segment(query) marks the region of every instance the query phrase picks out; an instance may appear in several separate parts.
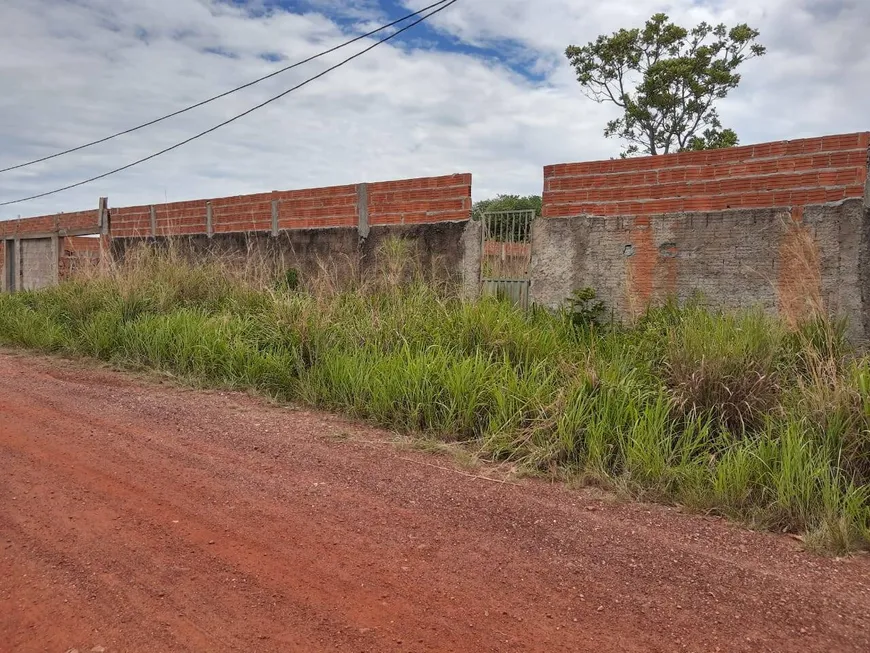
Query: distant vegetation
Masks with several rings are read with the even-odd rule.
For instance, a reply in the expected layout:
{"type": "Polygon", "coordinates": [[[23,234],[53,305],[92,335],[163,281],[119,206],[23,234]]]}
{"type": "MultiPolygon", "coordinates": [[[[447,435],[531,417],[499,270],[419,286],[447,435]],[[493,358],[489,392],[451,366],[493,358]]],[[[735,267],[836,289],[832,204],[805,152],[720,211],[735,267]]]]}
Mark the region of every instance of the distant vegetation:
{"type": "Polygon", "coordinates": [[[173,253],[143,250],[120,267],[45,290],[0,296],[0,342],[34,350],[97,358],[130,369],[158,370],[197,384],[252,390],[286,401],[304,402],[461,447],[491,460],[512,461],[525,471],[605,486],[644,499],[678,503],[696,511],[727,516],[760,527],[801,534],[810,546],[836,551],[870,547],[870,360],[849,350],[841,325],[820,314],[793,326],[753,310],[730,313],[711,312],[700,305],[657,307],[626,327],[598,323],[601,313],[590,290],[578,292],[564,312],[522,311],[496,300],[465,301],[429,282],[403,248],[393,243],[383,251],[379,271],[367,279],[342,285],[332,279],[299,279],[295,273],[237,270],[217,263],[192,265],[173,253]]]}
{"type": "Polygon", "coordinates": [[[542,208],[542,197],[537,195],[524,196],[505,194],[501,194],[493,198],[479,201],[474,204],[473,211],[476,218],[488,212],[497,212],[530,210],[534,210],[536,216],[540,216],[542,208]]]}

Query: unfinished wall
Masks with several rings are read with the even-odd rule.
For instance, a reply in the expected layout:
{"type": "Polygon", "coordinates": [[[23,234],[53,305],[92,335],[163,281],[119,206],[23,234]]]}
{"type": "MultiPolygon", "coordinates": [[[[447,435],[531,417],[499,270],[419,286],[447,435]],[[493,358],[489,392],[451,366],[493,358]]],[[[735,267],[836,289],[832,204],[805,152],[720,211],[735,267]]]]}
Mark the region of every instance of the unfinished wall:
{"type": "Polygon", "coordinates": [[[0,221],[0,238],[12,238],[60,232],[64,235],[77,235],[81,233],[98,233],[100,226],[98,209],[80,211],[42,216],[0,221]]]}
{"type": "Polygon", "coordinates": [[[478,255],[468,243],[477,234],[472,227],[468,236],[471,207],[471,174],[457,174],[445,176],[288,191],[79,212],[0,222],[0,239],[22,240],[49,237],[58,241],[50,255],[45,247],[27,246],[29,278],[41,270],[55,269],[55,279],[66,277],[77,269],[99,261],[102,240],[114,255],[123,257],[132,247],[148,242],[171,243],[198,257],[214,255],[274,268],[295,268],[309,278],[327,271],[339,280],[365,271],[373,265],[375,254],[388,236],[397,235],[410,241],[424,270],[440,279],[465,280],[467,295],[476,294],[479,264],[478,255]],[[97,239],[79,236],[102,232],[104,221],[110,234],[97,239]],[[472,253],[475,261],[465,260],[472,253]]]}
{"type": "Polygon", "coordinates": [[[116,238],[257,232],[335,228],[360,228],[363,234],[369,226],[418,224],[468,220],[471,209],[471,174],[457,174],[445,176],[299,190],[275,191],[269,193],[110,209],[112,236],[116,238]]]}
{"type": "Polygon", "coordinates": [[[700,152],[575,164],[564,164],[545,167],[544,217],[534,224],[532,301],[552,307],[561,303],[575,288],[594,287],[617,318],[628,317],[671,295],[684,299],[701,292],[711,303],[723,306],[762,305],[771,310],[798,313],[817,288],[830,309],[850,316],[854,336],[864,331],[864,295],[870,293],[862,260],[868,216],[865,197],[870,134],[862,133],[700,152]]]}
{"type": "Polygon", "coordinates": [[[10,269],[7,264],[7,251],[10,252],[8,256],[14,258],[15,241],[0,239],[0,292],[6,292],[11,290],[14,286],[14,270],[10,269]]]}
{"type": "Polygon", "coordinates": [[[462,244],[467,222],[440,222],[411,225],[388,225],[372,227],[367,238],[360,239],[357,228],[298,229],[282,231],[277,237],[261,232],[219,234],[212,237],[197,235],[167,238],[163,236],[147,241],[140,238],[112,238],[112,249],[115,257],[121,261],[130,250],[146,242],[155,242],[159,245],[172,247],[199,260],[217,259],[238,266],[262,266],[271,270],[295,268],[305,280],[325,275],[341,283],[370,271],[376,263],[378,250],[388,237],[395,236],[407,239],[411,244],[415,255],[425,273],[441,280],[460,281],[464,254],[462,244]]]}
{"type": "MultiPolygon", "coordinates": [[[[291,191],[275,191],[271,193],[158,205],[111,209],[112,249],[115,256],[122,257],[133,247],[150,240],[179,247],[199,258],[215,256],[241,264],[254,262],[275,268],[296,268],[308,279],[326,273],[338,280],[345,280],[366,272],[374,264],[377,252],[388,236],[399,236],[410,241],[424,270],[440,279],[458,281],[464,278],[466,246],[464,241],[471,210],[471,174],[445,176],[291,191]]],[[[476,286],[477,277],[467,276],[467,282],[476,286]]]]}
{"type": "Polygon", "coordinates": [[[66,236],[59,239],[60,252],[59,261],[59,276],[61,280],[67,278],[81,270],[94,267],[99,263],[101,250],[100,237],[72,236],[66,236]]]}
{"type": "Polygon", "coordinates": [[[807,307],[807,302],[821,297],[830,310],[850,316],[854,335],[858,335],[865,322],[863,289],[867,287],[859,254],[866,245],[868,217],[862,200],[850,200],[835,204],[806,208],[802,222],[794,223],[789,209],[749,209],[706,213],[672,214],[651,218],[582,216],[538,221],[534,233],[536,255],[533,262],[533,295],[537,303],[556,307],[575,289],[587,286],[595,289],[618,319],[639,315],[650,302],[656,303],[672,296],[684,301],[699,293],[716,305],[731,308],[760,305],[769,310],[782,310],[788,315],[800,315],[807,307]],[[638,282],[639,269],[645,270],[644,285],[638,282]],[[639,233],[644,242],[638,250],[639,233]]]}
{"type": "Polygon", "coordinates": [[[552,165],[544,168],[543,217],[565,217],[585,214],[604,216],[634,216],[749,208],[784,207],[815,205],[863,196],[867,170],[867,156],[870,145],[870,132],[762,144],[716,150],[593,162],[552,165]]]}
{"type": "MultiPolygon", "coordinates": [[[[4,221],[0,221],[0,269],[2,278],[0,290],[10,290],[10,280],[16,289],[25,290],[37,289],[55,284],[67,274],[75,265],[68,259],[64,243],[70,243],[70,248],[80,240],[79,234],[98,234],[101,229],[101,209],[82,211],[4,221]],[[13,261],[6,260],[5,251],[9,242],[16,253],[13,261]]],[[[73,256],[76,260],[80,253],[76,251],[73,256]]]]}

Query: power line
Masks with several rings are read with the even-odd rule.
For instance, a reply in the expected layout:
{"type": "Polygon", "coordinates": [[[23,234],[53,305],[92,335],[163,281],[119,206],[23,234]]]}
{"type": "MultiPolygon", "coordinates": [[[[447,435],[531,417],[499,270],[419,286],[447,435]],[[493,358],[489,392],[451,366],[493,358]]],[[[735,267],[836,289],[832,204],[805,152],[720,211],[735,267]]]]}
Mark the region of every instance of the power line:
{"type": "Polygon", "coordinates": [[[127,129],[85,144],[23,163],[0,169],[0,174],[39,163],[88,148],[145,128],[190,111],[232,94],[327,55],[367,38],[443,4],[449,0],[441,0],[405,16],[315,55],[282,68],[262,77],[174,112],[131,128],[127,129]]]}
{"type": "Polygon", "coordinates": [[[0,206],[6,206],[48,196],[90,183],[136,166],[189,143],[254,112],[255,111],[324,76],[335,69],[339,68],[428,19],[432,16],[455,4],[458,0],[450,0],[443,5],[359,52],[293,87],[229,119],[178,143],[138,160],[100,175],[50,191],[27,197],[0,203],[0,206]]]}

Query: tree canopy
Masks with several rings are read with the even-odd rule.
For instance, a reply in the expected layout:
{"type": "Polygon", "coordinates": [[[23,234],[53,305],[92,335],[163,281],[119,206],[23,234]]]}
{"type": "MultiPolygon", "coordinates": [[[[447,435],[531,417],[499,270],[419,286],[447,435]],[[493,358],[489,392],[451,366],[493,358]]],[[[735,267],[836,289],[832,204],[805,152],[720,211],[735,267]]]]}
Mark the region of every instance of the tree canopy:
{"type": "Polygon", "coordinates": [[[738,145],[738,137],[735,132],[722,126],[715,104],[740,84],[741,75],[735,71],[747,60],[764,55],[765,47],[756,42],[760,32],[743,23],[728,29],[723,23],[715,26],[703,22],[691,29],[675,25],[664,12],[651,17],[643,28],[622,29],[609,36],[603,35],[584,46],[568,46],[566,54],[586,95],[598,102],[610,102],[622,109],[623,115],[607,124],[604,136],[621,138],[627,143],[622,156],[640,154],[653,155],[685,150],[711,149],[738,145]]]}
{"type": "Polygon", "coordinates": [[[540,216],[542,208],[542,197],[538,195],[523,196],[508,194],[500,194],[493,198],[479,201],[475,203],[473,209],[474,217],[477,218],[484,213],[489,212],[516,211],[534,209],[536,216],[540,216]]]}

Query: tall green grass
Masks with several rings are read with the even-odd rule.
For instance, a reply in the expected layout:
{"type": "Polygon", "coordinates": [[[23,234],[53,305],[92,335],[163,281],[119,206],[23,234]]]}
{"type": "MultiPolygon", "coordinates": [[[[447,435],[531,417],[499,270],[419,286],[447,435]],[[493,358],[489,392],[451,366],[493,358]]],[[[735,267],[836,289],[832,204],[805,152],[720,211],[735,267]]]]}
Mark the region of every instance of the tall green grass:
{"type": "Polygon", "coordinates": [[[409,432],[466,443],[492,459],[509,460],[530,469],[610,486],[643,498],[683,504],[695,510],[727,516],[761,527],[804,534],[811,545],[836,552],[870,546],[870,360],[848,350],[840,325],[820,317],[792,327],[757,311],[718,313],[696,305],[653,309],[631,327],[582,326],[565,313],[525,312],[493,299],[465,302],[408,265],[406,248],[392,243],[375,275],[342,289],[338,283],[309,281],[301,291],[286,282],[287,274],[258,275],[255,282],[218,263],[194,265],[171,252],[143,251],[119,267],[46,290],[0,296],[0,343],[42,351],[98,358],[123,367],[164,371],[202,385],[254,390],[284,400],[302,401],[409,432]]]}

